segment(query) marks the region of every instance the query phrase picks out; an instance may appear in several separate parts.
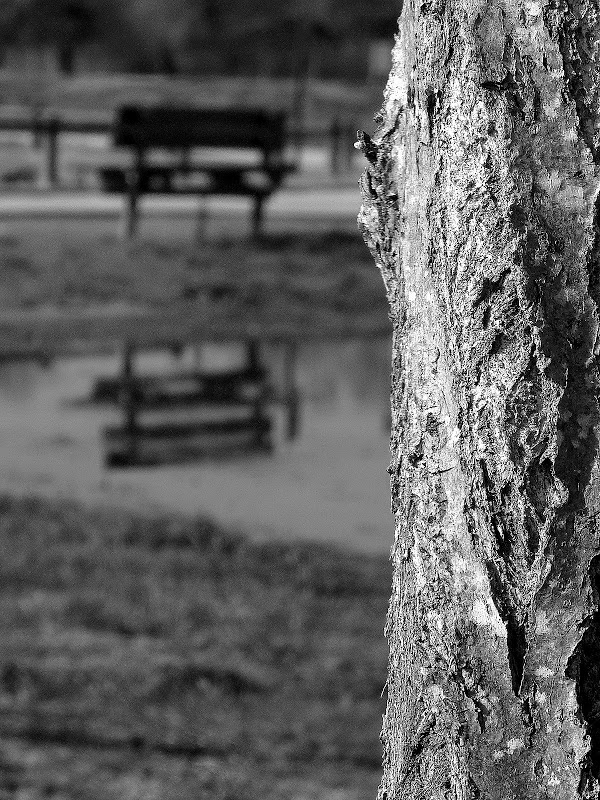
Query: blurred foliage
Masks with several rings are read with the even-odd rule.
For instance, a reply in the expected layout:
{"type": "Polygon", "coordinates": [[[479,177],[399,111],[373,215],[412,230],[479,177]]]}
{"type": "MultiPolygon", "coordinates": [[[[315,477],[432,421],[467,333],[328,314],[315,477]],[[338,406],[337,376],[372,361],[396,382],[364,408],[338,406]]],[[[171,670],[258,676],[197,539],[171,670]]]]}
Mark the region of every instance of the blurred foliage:
{"type": "Polygon", "coordinates": [[[119,48],[126,47],[132,54],[143,44],[145,37],[142,30],[136,25],[127,5],[119,0],[0,0],[0,18],[2,22],[0,41],[4,46],[10,44],[53,47],[56,51],[60,70],[68,74],[74,71],[77,51],[81,46],[92,42],[100,45],[109,52],[118,53],[119,48]]]}
{"type": "Polygon", "coordinates": [[[178,74],[255,74],[275,76],[295,76],[307,70],[322,77],[356,77],[365,71],[364,54],[366,39],[376,37],[389,37],[391,47],[397,17],[401,7],[401,0],[391,0],[369,5],[357,0],[244,0],[148,0],[0,0],[3,44],[28,43],[49,45],[57,49],[59,64],[64,72],[74,71],[77,49],[90,42],[98,43],[121,63],[124,56],[129,70],[178,74]]]}
{"type": "Polygon", "coordinates": [[[388,561],[313,544],[253,543],[238,532],[223,530],[208,519],[139,516],[126,512],[85,509],[71,502],[0,496],[0,603],[0,791],[11,786],[23,796],[98,800],[148,798],[279,800],[286,798],[358,798],[374,794],[380,769],[379,731],[388,656],[383,631],[390,580],[388,561]]]}

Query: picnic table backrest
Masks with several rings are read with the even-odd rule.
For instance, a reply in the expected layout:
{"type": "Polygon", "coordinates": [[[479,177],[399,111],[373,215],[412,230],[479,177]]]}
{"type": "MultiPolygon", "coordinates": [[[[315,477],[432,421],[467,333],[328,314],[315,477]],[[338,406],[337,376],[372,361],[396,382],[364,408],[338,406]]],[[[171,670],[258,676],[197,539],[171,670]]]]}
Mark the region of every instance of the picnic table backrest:
{"type": "Polygon", "coordinates": [[[118,112],[115,128],[115,145],[142,148],[231,147],[261,149],[266,156],[282,150],[285,138],[285,115],[281,113],[270,113],[266,111],[153,107],[141,107],[127,106],[118,112]]]}

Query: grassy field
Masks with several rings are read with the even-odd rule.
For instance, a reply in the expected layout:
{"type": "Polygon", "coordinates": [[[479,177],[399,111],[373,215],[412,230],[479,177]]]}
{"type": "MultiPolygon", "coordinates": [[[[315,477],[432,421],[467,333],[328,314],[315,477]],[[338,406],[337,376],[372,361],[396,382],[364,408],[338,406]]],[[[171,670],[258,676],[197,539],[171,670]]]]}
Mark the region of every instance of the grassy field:
{"type": "MultiPolygon", "coordinates": [[[[0,103],[7,111],[21,109],[25,111],[37,108],[47,113],[58,113],[62,115],[110,120],[115,109],[125,104],[179,104],[215,107],[256,107],[288,110],[292,107],[295,85],[293,79],[275,79],[258,76],[236,77],[172,77],[163,75],[89,74],[68,78],[52,75],[0,70],[0,103]]],[[[368,86],[339,81],[311,79],[308,88],[310,99],[307,122],[308,128],[326,129],[333,117],[365,119],[371,124],[374,110],[381,101],[383,85],[368,86]]]]}
{"type": "Polygon", "coordinates": [[[30,308],[38,306],[82,307],[116,301],[162,307],[180,302],[197,304],[200,313],[209,306],[215,314],[221,309],[224,315],[250,315],[259,322],[261,315],[288,317],[304,313],[306,320],[345,318],[375,322],[387,320],[386,302],[381,278],[358,232],[333,231],[321,234],[298,233],[266,236],[254,243],[244,239],[208,241],[197,244],[148,240],[128,245],[114,236],[75,236],[58,228],[52,232],[40,233],[33,230],[22,238],[8,233],[0,237],[0,308],[30,308]]]}
{"type": "Polygon", "coordinates": [[[127,513],[88,510],[74,504],[36,499],[0,498],[1,559],[0,564],[0,784],[18,786],[26,797],[76,798],[80,800],[186,799],[253,800],[288,798],[360,798],[373,796],[379,777],[379,737],[386,666],[386,647],[382,632],[389,588],[389,570],[385,559],[370,558],[313,545],[251,543],[241,534],[220,529],[207,519],[144,518],[127,513]]]}

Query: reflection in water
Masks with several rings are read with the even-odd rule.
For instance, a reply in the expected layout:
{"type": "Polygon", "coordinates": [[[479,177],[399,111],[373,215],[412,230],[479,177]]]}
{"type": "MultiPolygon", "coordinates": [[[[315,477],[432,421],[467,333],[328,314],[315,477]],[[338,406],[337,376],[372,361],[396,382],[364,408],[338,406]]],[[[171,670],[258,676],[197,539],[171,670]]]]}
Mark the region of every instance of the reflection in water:
{"type": "Polygon", "coordinates": [[[333,412],[337,410],[342,413],[349,403],[357,409],[370,410],[379,413],[388,404],[390,364],[389,345],[387,340],[373,339],[341,343],[331,343],[303,348],[300,353],[299,381],[307,401],[313,403],[316,408],[333,412]]]}
{"type": "MultiPolygon", "coordinates": [[[[304,402],[316,413],[343,413],[352,409],[382,414],[389,404],[389,380],[390,366],[389,341],[380,339],[302,345],[299,351],[296,377],[304,402]]],[[[12,361],[0,363],[0,408],[17,404],[41,407],[51,405],[60,397],[65,400],[90,393],[92,382],[101,375],[119,374],[119,361],[117,357],[91,357],[83,359],[58,360],[48,366],[32,361],[12,361]]],[[[140,374],[184,371],[194,369],[210,372],[239,367],[244,363],[245,350],[243,345],[206,344],[201,346],[188,347],[178,352],[165,351],[137,354],[135,370],[140,374]]],[[[275,344],[262,348],[262,355],[275,383],[281,385],[283,349],[275,344]]]]}
{"type": "MultiPolygon", "coordinates": [[[[73,497],[88,501],[146,509],[156,507],[186,513],[209,513],[219,520],[259,535],[314,538],[379,552],[388,552],[393,528],[389,508],[389,480],[386,471],[389,460],[389,404],[390,340],[305,344],[298,349],[297,381],[302,397],[300,437],[295,441],[285,442],[283,412],[275,411],[275,449],[274,454],[153,469],[110,471],[104,469],[100,436],[101,429],[121,417],[118,409],[77,402],[89,398],[97,378],[119,374],[119,357],[100,357],[58,360],[46,367],[33,363],[0,364],[0,491],[32,492],[73,497]]],[[[139,373],[164,373],[199,368],[225,369],[240,364],[243,348],[204,345],[175,354],[169,351],[140,354],[135,367],[139,373]]],[[[264,358],[276,386],[282,387],[283,348],[274,345],[264,348],[264,358]]]]}

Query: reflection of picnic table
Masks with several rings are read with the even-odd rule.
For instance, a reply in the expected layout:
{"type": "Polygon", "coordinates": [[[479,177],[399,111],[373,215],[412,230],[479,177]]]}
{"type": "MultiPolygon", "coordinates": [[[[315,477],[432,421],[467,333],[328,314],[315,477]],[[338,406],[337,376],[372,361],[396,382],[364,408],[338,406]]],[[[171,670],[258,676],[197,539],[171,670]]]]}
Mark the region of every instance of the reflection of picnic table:
{"type": "Polygon", "coordinates": [[[246,362],[243,367],[215,373],[191,371],[157,375],[136,375],[134,368],[134,350],[126,347],[121,377],[99,379],[94,390],[92,399],[119,403],[123,413],[123,425],[107,427],[104,431],[105,463],[112,467],[147,466],[211,455],[271,450],[271,421],[267,406],[274,402],[282,403],[287,411],[286,437],[291,440],[297,435],[299,395],[295,382],[294,365],[295,348],[289,344],[286,352],[285,389],[278,393],[270,386],[268,372],[261,362],[259,344],[250,340],[246,346],[246,362]]]}
{"type": "Polygon", "coordinates": [[[136,231],[139,213],[138,200],[144,194],[240,195],[252,197],[254,201],[252,221],[255,235],[260,232],[264,202],[280,185],[284,176],[295,169],[294,165],[284,162],[285,119],[283,114],[262,111],[242,110],[142,107],[124,107],[118,114],[114,131],[115,146],[126,147],[133,151],[134,162],[131,168],[105,167],[100,172],[104,190],[127,193],[127,233],[132,236],[136,231]],[[234,160],[218,162],[205,151],[210,148],[226,148],[235,151],[234,160]],[[151,151],[169,151],[168,163],[150,160],[151,151]],[[201,157],[190,154],[193,148],[203,148],[206,154],[201,157]]]}
{"type": "Polygon", "coordinates": [[[350,323],[332,316],[311,322],[290,316],[259,320],[241,315],[236,318],[200,310],[193,303],[173,305],[169,308],[98,307],[78,310],[48,309],[0,312],[0,360],[27,358],[45,360],[60,356],[123,352],[121,374],[115,378],[99,378],[91,400],[119,404],[122,416],[122,425],[106,429],[104,437],[106,460],[112,466],[149,465],[229,452],[268,451],[271,446],[271,409],[274,404],[282,408],[285,415],[285,436],[292,440],[299,431],[300,394],[296,379],[296,353],[302,342],[366,338],[389,334],[389,323],[380,319],[350,323]],[[145,376],[135,373],[134,352],[210,342],[223,343],[246,343],[246,364],[238,369],[210,375],[196,370],[145,376]],[[283,357],[282,380],[275,387],[261,360],[261,347],[267,344],[280,346],[283,357]]]}

